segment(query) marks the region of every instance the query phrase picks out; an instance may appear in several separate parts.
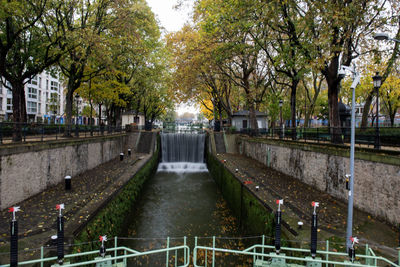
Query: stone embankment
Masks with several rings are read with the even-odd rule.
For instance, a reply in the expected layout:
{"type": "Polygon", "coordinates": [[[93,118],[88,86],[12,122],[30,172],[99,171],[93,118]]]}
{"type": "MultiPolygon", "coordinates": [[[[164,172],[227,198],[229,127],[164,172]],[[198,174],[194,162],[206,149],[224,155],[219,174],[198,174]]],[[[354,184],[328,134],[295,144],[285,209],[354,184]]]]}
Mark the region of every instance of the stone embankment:
{"type": "MultiPolygon", "coordinates": [[[[121,138],[126,142],[122,148],[111,144],[112,141],[100,141],[105,150],[99,155],[90,149],[84,152],[89,153],[89,157],[103,158],[105,154],[112,152],[106,152],[108,146],[114,153],[114,157],[108,161],[88,170],[83,170],[78,174],[72,176],[72,188],[69,192],[65,190],[64,178],[53,186],[47,185],[46,189],[22,201],[15,204],[22,209],[17,214],[19,225],[19,248],[21,252],[19,256],[21,260],[40,256],[40,246],[46,246],[45,254],[52,250],[51,236],[56,234],[56,219],[57,215],[56,204],[65,204],[64,216],[65,222],[65,232],[66,242],[71,244],[79,235],[81,240],[85,239],[81,236],[82,230],[88,228],[88,223],[97,220],[97,216],[110,203],[127,187],[136,189],[135,196],[147,178],[151,176],[158,162],[158,150],[154,150],[156,142],[156,133],[148,133],[151,137],[144,135],[148,145],[147,154],[135,152],[135,146],[142,138],[137,135],[126,136],[121,138]],[[128,157],[127,147],[133,147],[132,155],[128,157]],[[122,150],[125,154],[124,160],[120,161],[119,154],[122,150]]],[[[0,212],[0,263],[8,263],[9,237],[11,214],[5,209],[0,212]]],[[[90,148],[91,144],[79,144],[71,149],[80,151],[79,146],[86,146],[90,148]]],[[[65,161],[55,161],[52,165],[62,165],[65,161]]],[[[129,205],[133,204],[135,199],[132,194],[129,205]]],[[[72,150],[67,146],[66,151],[72,150]]],[[[116,223],[112,227],[119,227],[116,223]]],[[[99,235],[108,233],[95,233],[99,235]]],[[[119,219],[118,223],[123,222],[119,219]]]]}

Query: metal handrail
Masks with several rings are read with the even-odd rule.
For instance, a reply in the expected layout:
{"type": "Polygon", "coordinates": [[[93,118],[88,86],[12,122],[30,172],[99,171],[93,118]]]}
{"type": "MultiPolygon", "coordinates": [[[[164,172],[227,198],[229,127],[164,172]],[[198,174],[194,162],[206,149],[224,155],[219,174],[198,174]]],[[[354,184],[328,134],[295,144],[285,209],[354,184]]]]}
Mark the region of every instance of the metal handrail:
{"type": "MultiPolygon", "coordinates": [[[[198,259],[198,250],[205,250],[204,255],[207,255],[207,251],[212,251],[212,266],[215,266],[215,252],[221,252],[231,254],[253,256],[253,259],[258,258],[272,258],[289,260],[293,260],[305,262],[312,262],[324,264],[330,264],[342,266],[366,266],[358,262],[351,262],[347,260],[345,261],[329,260],[327,256],[331,255],[344,257],[348,257],[347,253],[329,251],[327,250],[317,250],[317,255],[325,256],[325,259],[308,257],[289,256],[282,254],[277,254],[273,252],[262,252],[266,249],[273,250],[276,248],[274,246],[257,244],[249,247],[243,250],[237,250],[220,248],[216,248],[213,241],[213,247],[203,246],[198,246],[196,245],[193,251],[193,263],[195,267],[203,267],[203,265],[198,265],[197,261],[198,259]],[[257,248],[261,250],[261,252],[257,252],[257,248]]],[[[393,262],[383,257],[375,255],[371,248],[368,249],[371,255],[366,255],[358,254],[357,258],[366,260],[367,263],[369,260],[373,260],[375,266],[377,266],[377,262],[381,261],[385,263],[396,267],[400,267],[400,265],[393,262]]],[[[300,252],[309,253],[309,249],[282,247],[279,250],[284,251],[300,252]]],[[[205,259],[205,266],[207,266],[207,259],[205,259]]],[[[328,246],[329,248],[329,244],[327,241],[328,246]]]]}

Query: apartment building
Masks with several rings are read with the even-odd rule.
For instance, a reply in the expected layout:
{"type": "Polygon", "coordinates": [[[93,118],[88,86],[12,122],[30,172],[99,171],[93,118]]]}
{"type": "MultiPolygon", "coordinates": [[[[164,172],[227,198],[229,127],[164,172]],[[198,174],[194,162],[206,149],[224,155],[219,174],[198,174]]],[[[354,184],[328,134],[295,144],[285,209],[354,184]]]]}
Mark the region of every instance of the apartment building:
{"type": "MultiPolygon", "coordinates": [[[[45,71],[40,74],[35,76],[25,84],[25,93],[28,122],[37,122],[60,123],[64,123],[64,111],[65,103],[64,88],[61,82],[59,74],[54,74],[48,71],[45,71]]],[[[12,92],[7,87],[11,87],[9,83],[3,84],[0,80],[0,121],[6,121],[11,120],[12,112],[12,92]]]]}

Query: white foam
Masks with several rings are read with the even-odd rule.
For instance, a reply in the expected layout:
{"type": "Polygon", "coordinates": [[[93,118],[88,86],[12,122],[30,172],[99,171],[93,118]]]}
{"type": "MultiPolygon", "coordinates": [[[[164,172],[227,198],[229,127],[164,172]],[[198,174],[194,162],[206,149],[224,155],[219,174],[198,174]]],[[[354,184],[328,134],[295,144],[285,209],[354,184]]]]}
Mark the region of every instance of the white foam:
{"type": "Polygon", "coordinates": [[[158,172],[165,172],[184,173],[188,173],[205,172],[209,172],[205,163],[201,163],[183,162],[163,162],[158,165],[158,172]]]}

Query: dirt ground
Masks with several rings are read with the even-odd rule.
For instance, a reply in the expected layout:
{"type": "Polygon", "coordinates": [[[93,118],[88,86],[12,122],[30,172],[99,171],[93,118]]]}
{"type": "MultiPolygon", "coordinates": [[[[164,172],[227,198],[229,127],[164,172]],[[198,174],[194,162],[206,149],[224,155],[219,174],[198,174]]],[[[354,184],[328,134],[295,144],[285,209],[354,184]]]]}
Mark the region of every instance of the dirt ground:
{"type": "MultiPolygon", "coordinates": [[[[147,160],[151,156],[147,154],[133,154],[129,157],[125,156],[124,161],[120,161],[119,157],[74,177],[72,177],[72,191],[66,191],[64,181],[14,206],[20,206],[21,210],[16,216],[18,221],[19,229],[19,250],[23,250],[26,253],[20,253],[19,260],[36,257],[40,250],[40,246],[51,245],[51,236],[56,234],[56,220],[58,213],[55,205],[65,203],[65,210],[63,211],[65,222],[65,232],[66,242],[72,242],[72,238],[75,231],[84,223],[91,218],[96,211],[104,205],[112,194],[117,190],[130,178],[134,175],[147,160]]],[[[7,209],[0,212],[0,263],[8,263],[9,239],[11,214],[7,209]]]]}

